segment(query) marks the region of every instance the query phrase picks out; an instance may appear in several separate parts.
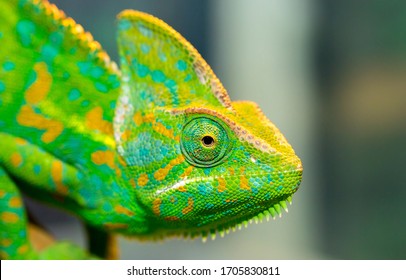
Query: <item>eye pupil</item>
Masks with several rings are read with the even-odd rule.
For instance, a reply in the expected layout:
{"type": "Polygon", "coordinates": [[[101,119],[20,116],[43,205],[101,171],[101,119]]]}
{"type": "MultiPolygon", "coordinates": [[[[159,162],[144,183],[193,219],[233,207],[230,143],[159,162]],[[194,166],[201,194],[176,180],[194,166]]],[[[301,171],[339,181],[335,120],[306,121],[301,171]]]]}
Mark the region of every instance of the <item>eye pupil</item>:
{"type": "Polygon", "coordinates": [[[206,147],[210,147],[213,146],[215,141],[214,141],[213,137],[209,136],[204,136],[201,141],[202,141],[203,145],[208,146],[206,147]]]}

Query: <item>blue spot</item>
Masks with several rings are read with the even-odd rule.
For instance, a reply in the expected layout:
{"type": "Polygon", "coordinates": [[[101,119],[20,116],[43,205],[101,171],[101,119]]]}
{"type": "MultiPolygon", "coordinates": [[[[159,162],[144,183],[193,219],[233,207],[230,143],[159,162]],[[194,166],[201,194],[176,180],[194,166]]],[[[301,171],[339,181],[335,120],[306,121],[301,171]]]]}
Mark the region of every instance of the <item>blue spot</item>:
{"type": "Polygon", "coordinates": [[[21,42],[24,47],[29,47],[29,46],[31,43],[31,37],[35,31],[35,24],[32,22],[28,20],[20,20],[22,21],[18,22],[16,27],[18,35],[19,35],[21,42]]]}
{"type": "Polygon", "coordinates": [[[170,79],[169,79],[165,81],[164,85],[168,88],[171,93],[176,93],[178,88],[176,82],[174,80],[170,79]]]}
{"type": "Polygon", "coordinates": [[[77,65],[79,68],[81,74],[87,75],[89,72],[91,67],[91,63],[87,62],[78,62],[77,65]]]}
{"type": "Polygon", "coordinates": [[[70,74],[69,73],[65,71],[63,74],[63,77],[62,77],[65,81],[70,78],[70,74]]]}
{"type": "Polygon", "coordinates": [[[120,82],[117,76],[118,75],[109,75],[108,80],[108,81],[110,84],[112,89],[115,89],[119,87],[120,86],[120,82]]]}
{"type": "Polygon", "coordinates": [[[183,71],[187,69],[187,65],[185,61],[183,60],[178,60],[176,64],[176,68],[181,71],[183,71]]]}
{"type": "Polygon", "coordinates": [[[114,100],[109,103],[111,104],[109,104],[111,109],[115,109],[116,105],[116,101],[114,100]]]}
{"type": "Polygon", "coordinates": [[[141,44],[140,49],[141,47],[141,51],[145,54],[148,54],[150,50],[150,46],[146,44],[141,44]]]}
{"type": "Polygon", "coordinates": [[[187,81],[191,80],[192,77],[191,74],[186,74],[188,75],[184,78],[184,82],[189,82],[187,81]]]}
{"type": "Polygon", "coordinates": [[[3,69],[6,71],[10,71],[15,69],[15,64],[13,62],[7,61],[3,63],[3,69]]]}
{"type": "Polygon", "coordinates": [[[119,29],[124,31],[130,29],[131,25],[131,22],[129,20],[123,19],[124,20],[120,20],[118,26],[119,29]]]}
{"type": "Polygon", "coordinates": [[[146,36],[147,37],[151,37],[153,33],[151,30],[141,23],[138,24],[138,29],[142,35],[146,36]]]}
{"type": "Polygon", "coordinates": [[[37,165],[34,165],[33,169],[35,174],[38,175],[39,174],[41,170],[41,166],[39,164],[35,164],[37,165]]]}
{"type": "Polygon", "coordinates": [[[113,208],[111,204],[112,203],[106,202],[105,202],[102,207],[103,210],[107,212],[111,212],[113,209],[113,208]]]}
{"type": "Polygon", "coordinates": [[[283,186],[281,185],[275,188],[277,192],[278,191],[281,191],[283,188],[283,186]]]}
{"type": "Polygon", "coordinates": [[[87,107],[90,103],[90,101],[89,100],[85,100],[81,102],[81,106],[83,107],[87,107]]]}
{"type": "Polygon", "coordinates": [[[100,78],[104,73],[104,70],[100,67],[94,67],[90,69],[90,76],[96,79],[100,78]]]}
{"type": "Polygon", "coordinates": [[[69,92],[68,97],[68,98],[70,101],[74,101],[80,98],[81,94],[79,90],[77,89],[73,89],[69,92]]]}
{"type": "Polygon", "coordinates": [[[149,71],[149,68],[147,66],[140,64],[138,64],[136,68],[137,72],[137,75],[142,78],[143,78],[148,75],[149,71]]]}
{"type": "Polygon", "coordinates": [[[48,45],[43,46],[42,51],[41,49],[42,56],[44,60],[47,64],[51,64],[54,59],[58,53],[57,49],[51,45],[47,44],[48,45]]]}
{"type": "Polygon", "coordinates": [[[204,168],[203,170],[205,174],[205,175],[209,175],[211,171],[211,168],[204,168]]]}
{"type": "Polygon", "coordinates": [[[159,52],[158,55],[159,59],[163,62],[166,62],[167,60],[166,54],[163,52],[159,52]]]}
{"type": "Polygon", "coordinates": [[[60,46],[62,44],[63,40],[63,34],[59,32],[55,32],[50,34],[50,40],[52,44],[52,45],[56,46],[60,46]]]}
{"type": "Polygon", "coordinates": [[[152,78],[154,82],[160,83],[165,81],[165,76],[163,72],[159,70],[154,70],[151,74],[152,78]]]}
{"type": "Polygon", "coordinates": [[[100,82],[95,82],[95,86],[97,90],[101,92],[106,93],[108,92],[108,87],[102,83],[100,82]]]}
{"type": "Polygon", "coordinates": [[[1,80],[0,83],[0,93],[1,93],[5,91],[5,86],[3,82],[1,80]]]}

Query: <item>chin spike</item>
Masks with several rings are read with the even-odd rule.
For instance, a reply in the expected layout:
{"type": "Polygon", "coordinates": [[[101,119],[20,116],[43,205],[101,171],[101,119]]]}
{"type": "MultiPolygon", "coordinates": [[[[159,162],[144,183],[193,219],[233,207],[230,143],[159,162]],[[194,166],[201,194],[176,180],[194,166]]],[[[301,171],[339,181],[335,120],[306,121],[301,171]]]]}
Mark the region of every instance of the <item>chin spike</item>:
{"type": "Polygon", "coordinates": [[[288,208],[286,202],[287,201],[282,201],[279,203],[282,208],[288,213],[288,208]]]}

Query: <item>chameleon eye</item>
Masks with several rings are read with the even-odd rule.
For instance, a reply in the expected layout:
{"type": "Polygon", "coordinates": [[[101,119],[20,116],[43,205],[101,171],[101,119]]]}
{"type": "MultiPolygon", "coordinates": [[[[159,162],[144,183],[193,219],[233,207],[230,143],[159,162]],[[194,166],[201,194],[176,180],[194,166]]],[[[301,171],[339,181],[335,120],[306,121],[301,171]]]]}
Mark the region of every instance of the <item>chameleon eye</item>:
{"type": "Polygon", "coordinates": [[[183,128],[181,140],[181,149],[187,161],[191,164],[200,167],[209,167],[214,166],[222,162],[228,155],[231,147],[231,143],[229,135],[223,124],[218,121],[211,118],[203,117],[198,117],[189,121],[183,128]]]}

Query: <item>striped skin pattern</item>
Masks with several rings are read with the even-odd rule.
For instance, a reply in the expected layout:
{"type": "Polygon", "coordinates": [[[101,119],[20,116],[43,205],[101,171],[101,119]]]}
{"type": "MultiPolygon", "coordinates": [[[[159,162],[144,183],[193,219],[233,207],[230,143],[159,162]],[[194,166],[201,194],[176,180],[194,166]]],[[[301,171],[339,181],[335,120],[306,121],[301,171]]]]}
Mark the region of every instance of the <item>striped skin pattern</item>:
{"type": "MultiPolygon", "coordinates": [[[[78,258],[79,253],[70,255],[58,243],[41,251],[35,250],[27,233],[27,218],[21,198],[21,191],[38,200],[66,209],[81,218],[86,224],[104,234],[119,233],[144,239],[158,239],[170,236],[221,236],[229,230],[266,217],[279,215],[301,183],[302,167],[300,160],[279,130],[268,120],[255,103],[244,101],[232,102],[218,79],[196,50],[178,33],[159,19],[141,12],[125,11],[118,16],[118,41],[120,53],[120,71],[88,33],[54,6],[42,0],[0,0],[0,224],[1,228],[0,245],[1,258],[78,258]]],[[[91,239],[97,237],[94,230],[91,239]]]]}

